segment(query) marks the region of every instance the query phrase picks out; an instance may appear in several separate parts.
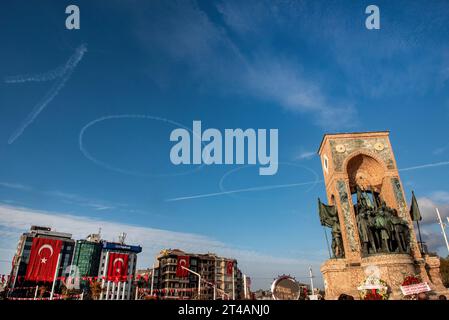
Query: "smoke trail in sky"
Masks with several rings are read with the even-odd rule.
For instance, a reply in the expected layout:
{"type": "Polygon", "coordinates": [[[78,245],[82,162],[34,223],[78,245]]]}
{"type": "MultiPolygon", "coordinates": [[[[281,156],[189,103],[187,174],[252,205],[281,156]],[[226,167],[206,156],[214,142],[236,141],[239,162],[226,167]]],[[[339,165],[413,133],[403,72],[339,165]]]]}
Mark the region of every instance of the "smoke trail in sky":
{"type": "Polygon", "coordinates": [[[224,186],[224,181],[231,175],[240,170],[251,167],[251,165],[247,165],[242,167],[238,167],[230,170],[225,173],[220,180],[218,185],[221,193],[227,194],[231,196],[236,193],[245,192],[249,192],[274,189],[295,187],[299,186],[308,185],[312,185],[305,191],[307,192],[314,188],[318,183],[322,182],[319,177],[315,170],[303,165],[291,162],[279,162],[278,165],[289,166],[300,168],[305,170],[309,172],[313,175],[315,179],[315,183],[311,184],[309,182],[303,183],[282,184],[265,186],[259,187],[252,187],[235,192],[235,190],[226,190],[224,186]],[[230,194],[226,192],[231,191],[230,194]]]}
{"type": "Polygon", "coordinates": [[[5,77],[4,80],[5,83],[14,83],[37,82],[43,82],[53,80],[62,76],[66,71],[66,67],[65,66],[61,66],[53,70],[40,74],[32,74],[20,75],[5,77]]]}
{"type": "MultiPolygon", "coordinates": [[[[323,183],[323,180],[307,181],[309,182],[274,185],[270,185],[258,187],[252,187],[241,189],[228,190],[224,190],[222,181],[223,177],[219,184],[220,192],[200,194],[188,196],[185,196],[167,199],[164,201],[171,202],[212,197],[242,193],[247,192],[253,192],[276,189],[297,187],[307,185],[315,185],[318,183],[323,183]]],[[[425,169],[429,168],[449,165],[449,161],[444,161],[440,162],[432,163],[403,168],[398,170],[400,172],[416,170],[425,169]]],[[[229,172],[223,176],[224,177],[231,172],[229,172]]]]}
{"type": "Polygon", "coordinates": [[[449,161],[442,161],[444,162],[439,162],[426,164],[415,166],[399,169],[399,171],[408,171],[422,169],[434,167],[444,166],[449,165],[449,161]]]}
{"type": "MultiPolygon", "coordinates": [[[[201,140],[200,136],[189,128],[179,123],[172,120],[156,116],[133,114],[122,114],[118,115],[111,115],[102,117],[94,120],[85,125],[81,130],[79,136],[79,149],[86,158],[99,166],[105,169],[128,175],[140,177],[160,177],[177,176],[186,175],[202,169],[205,164],[198,165],[193,169],[178,173],[147,173],[124,169],[112,165],[96,158],[86,149],[84,142],[84,135],[89,128],[99,123],[107,120],[122,119],[131,119],[152,120],[182,128],[188,131],[199,140],[201,140]]],[[[200,143],[205,146],[204,142],[200,143]]]]}
{"type": "MultiPolygon", "coordinates": [[[[51,89],[39,103],[35,105],[31,112],[17,129],[11,136],[8,141],[8,144],[12,144],[16,139],[20,137],[25,130],[36,118],[47,106],[56,96],[70,78],[74,70],[83,57],[87,50],[86,44],[83,44],[78,47],[73,55],[69,59],[66,64],[62,67],[62,71],[57,81],[51,89]]],[[[21,79],[25,81],[32,81],[34,80],[29,80],[25,77],[17,77],[17,81],[21,79]]],[[[41,80],[48,76],[49,72],[48,74],[43,74],[41,80]]],[[[35,79],[39,79],[39,77],[35,77],[35,79]]]]}
{"type": "Polygon", "coordinates": [[[270,190],[285,188],[289,188],[302,186],[309,185],[314,185],[318,183],[323,182],[323,180],[318,181],[314,180],[314,181],[303,182],[299,183],[284,184],[274,185],[270,185],[257,187],[253,187],[241,189],[230,190],[222,192],[211,193],[205,194],[201,194],[168,199],[165,201],[170,202],[194,199],[211,197],[246,192],[250,192],[270,190]]]}

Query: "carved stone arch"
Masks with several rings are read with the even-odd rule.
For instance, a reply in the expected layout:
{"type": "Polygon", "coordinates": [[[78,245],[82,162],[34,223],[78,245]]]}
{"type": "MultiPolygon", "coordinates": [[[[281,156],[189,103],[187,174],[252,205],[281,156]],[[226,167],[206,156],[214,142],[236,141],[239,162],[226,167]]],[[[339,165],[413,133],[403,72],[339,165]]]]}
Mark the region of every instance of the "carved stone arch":
{"type": "Polygon", "coordinates": [[[388,170],[385,164],[381,158],[371,152],[362,150],[355,151],[347,157],[344,162],[345,173],[347,174],[351,192],[355,192],[356,185],[360,186],[363,189],[367,190],[370,188],[379,193],[382,191],[382,187],[386,171],[388,170]]]}

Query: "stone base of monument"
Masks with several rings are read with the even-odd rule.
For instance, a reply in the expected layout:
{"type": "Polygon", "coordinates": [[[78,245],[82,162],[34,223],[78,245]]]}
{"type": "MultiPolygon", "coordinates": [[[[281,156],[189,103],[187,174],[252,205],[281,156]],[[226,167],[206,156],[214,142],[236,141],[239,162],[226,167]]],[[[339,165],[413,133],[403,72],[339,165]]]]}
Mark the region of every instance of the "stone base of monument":
{"type": "Polygon", "coordinates": [[[389,299],[403,299],[400,287],[404,279],[408,275],[419,275],[423,281],[428,283],[432,291],[430,294],[437,295],[444,294],[449,297],[449,291],[444,286],[441,280],[439,268],[440,262],[437,257],[426,256],[422,259],[418,260],[414,260],[412,256],[408,254],[379,254],[361,258],[361,261],[348,261],[348,259],[328,259],[321,267],[325,286],[326,300],[330,300],[337,299],[341,293],[352,295],[355,299],[359,299],[359,288],[362,282],[369,276],[374,274],[387,283],[389,290],[389,299]]]}

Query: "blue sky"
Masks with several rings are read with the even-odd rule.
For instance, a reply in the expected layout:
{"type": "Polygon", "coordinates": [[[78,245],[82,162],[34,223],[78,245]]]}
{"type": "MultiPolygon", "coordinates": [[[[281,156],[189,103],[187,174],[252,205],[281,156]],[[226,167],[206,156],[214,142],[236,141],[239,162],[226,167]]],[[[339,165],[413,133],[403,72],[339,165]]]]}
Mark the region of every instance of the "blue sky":
{"type": "Polygon", "coordinates": [[[444,254],[442,239],[434,222],[433,206],[438,205],[444,216],[449,215],[449,144],[447,124],[449,119],[449,3],[442,1],[376,1],[381,13],[381,30],[365,29],[365,9],[371,1],[336,1],[75,1],[40,1],[38,5],[23,1],[3,1],[0,5],[0,155],[0,273],[7,273],[18,236],[31,222],[49,225],[82,238],[100,227],[107,238],[117,237],[120,230],[128,231],[130,240],[144,245],[139,266],[149,266],[156,252],[165,247],[175,247],[236,256],[244,272],[252,276],[255,288],[266,288],[277,274],[290,273],[305,282],[309,263],[318,274],[319,265],[327,258],[326,244],[316,211],[316,197],[325,198],[320,161],[315,153],[325,132],[389,130],[399,168],[417,168],[401,171],[401,177],[409,200],[414,189],[425,215],[424,234],[432,249],[444,254]],[[201,120],[204,128],[248,128],[279,129],[279,172],[273,176],[258,176],[258,166],[229,165],[197,167],[175,166],[169,161],[170,132],[177,127],[157,118],[163,118],[190,128],[193,120],[201,120]],[[81,12],[81,30],[65,30],[65,7],[70,4],[78,4],[81,12]],[[173,201],[174,199],[233,190],[301,183],[310,184],[173,201]],[[46,95],[50,98],[37,116],[12,143],[7,143],[33,109],[46,95]],[[59,87],[64,76],[47,79],[61,68],[67,71],[65,82],[59,87]],[[96,163],[80,150],[80,133],[84,129],[82,144],[96,163]],[[84,43],[88,51],[80,55],[75,52],[84,43]],[[31,79],[29,75],[42,75],[37,81],[11,81],[31,79]],[[97,122],[86,128],[88,124],[103,117],[118,115],[97,122]],[[68,64],[70,57],[79,58],[78,64],[68,64]]]}

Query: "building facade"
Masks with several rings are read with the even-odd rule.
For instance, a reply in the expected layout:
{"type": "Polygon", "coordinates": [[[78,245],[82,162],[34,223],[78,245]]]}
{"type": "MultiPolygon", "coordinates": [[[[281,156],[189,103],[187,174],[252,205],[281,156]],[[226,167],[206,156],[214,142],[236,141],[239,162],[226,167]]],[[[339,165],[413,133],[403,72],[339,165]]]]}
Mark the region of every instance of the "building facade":
{"type": "Polygon", "coordinates": [[[10,289],[10,295],[21,295],[19,288],[23,288],[31,286],[42,285],[49,285],[51,284],[25,280],[32,247],[33,240],[36,238],[42,238],[55,240],[59,240],[63,243],[60,252],[60,258],[57,271],[55,272],[57,280],[55,284],[56,289],[62,285],[60,278],[68,275],[74,249],[75,242],[72,238],[72,235],[68,233],[57,232],[48,227],[35,226],[31,226],[30,231],[23,233],[20,237],[15,254],[13,258],[11,274],[9,280],[8,286],[10,289]]]}
{"type": "Polygon", "coordinates": [[[78,240],[76,241],[75,248],[72,261],[72,265],[71,276],[72,276],[79,280],[80,289],[84,290],[88,289],[89,285],[89,281],[85,277],[94,277],[98,276],[101,254],[103,246],[99,234],[90,234],[86,239],[78,240]]]}
{"type": "Polygon", "coordinates": [[[127,245],[123,243],[119,243],[103,241],[98,272],[98,276],[101,280],[103,290],[100,296],[100,300],[125,300],[134,299],[135,291],[135,280],[137,260],[137,254],[141,252],[142,250],[141,246],[127,245]],[[109,267],[114,267],[116,262],[111,259],[120,260],[120,257],[127,256],[126,268],[118,280],[109,277],[110,271],[109,267]]]}
{"type": "Polygon", "coordinates": [[[236,260],[228,258],[220,257],[212,253],[202,254],[187,253],[178,249],[162,250],[157,257],[158,263],[157,272],[155,271],[157,287],[153,284],[155,293],[160,299],[198,299],[198,294],[200,295],[199,299],[205,300],[220,299],[242,299],[244,294],[243,285],[243,277],[242,272],[238,269],[236,260]],[[186,272],[185,276],[181,276],[177,275],[177,269],[179,272],[180,259],[184,259],[187,257],[189,264],[184,266],[193,272],[186,272]],[[200,290],[198,293],[198,276],[194,273],[198,273],[201,277],[201,283],[200,290]]]}

